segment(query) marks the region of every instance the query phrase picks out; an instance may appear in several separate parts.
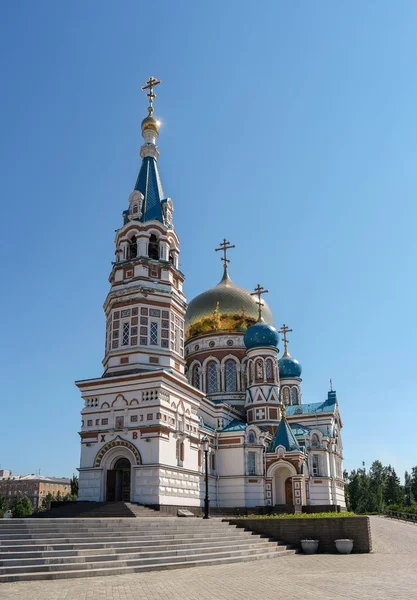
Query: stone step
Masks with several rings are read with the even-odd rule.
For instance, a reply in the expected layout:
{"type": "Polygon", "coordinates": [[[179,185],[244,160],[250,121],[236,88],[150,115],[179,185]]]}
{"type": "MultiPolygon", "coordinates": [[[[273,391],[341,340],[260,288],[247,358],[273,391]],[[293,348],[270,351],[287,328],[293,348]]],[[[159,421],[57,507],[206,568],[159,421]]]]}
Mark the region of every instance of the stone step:
{"type": "Polygon", "coordinates": [[[291,551],[284,545],[269,540],[265,537],[228,524],[219,520],[208,520],[168,518],[148,521],[144,520],[117,519],[99,520],[92,526],[92,520],[65,522],[47,520],[40,527],[38,522],[21,520],[16,531],[12,522],[7,529],[0,529],[0,582],[36,579],[51,579],[105,575],[201,565],[221,564],[287,555],[291,551]]]}
{"type": "MultiPolygon", "coordinates": [[[[88,570],[92,568],[104,568],[108,566],[108,561],[98,560],[93,563],[83,561],[76,564],[68,562],[54,563],[46,563],[39,565],[24,565],[5,567],[0,567],[0,575],[10,575],[24,573],[41,573],[69,571],[74,570],[75,566],[77,570],[88,570]]],[[[158,556],[127,558],[117,558],[115,562],[121,567],[138,566],[145,566],[149,564],[162,564],[180,562],[194,561],[196,556],[194,552],[188,552],[183,555],[158,556]]],[[[197,555],[199,560],[209,559],[214,557],[219,558],[244,557],[267,553],[278,553],[277,548],[269,549],[254,547],[250,547],[242,550],[226,549],[218,550],[219,549],[212,550],[208,548],[204,551],[197,555]]]]}
{"type": "MultiPolygon", "coordinates": [[[[77,532],[73,533],[65,532],[57,532],[52,534],[30,535],[10,535],[0,540],[0,550],[7,545],[13,545],[32,544],[37,542],[46,544],[53,543],[69,543],[76,540],[83,541],[87,540],[98,541],[102,540],[127,541],[131,539],[143,540],[161,538],[171,539],[177,536],[189,536],[194,537],[203,535],[209,538],[224,534],[224,529],[220,529],[188,530],[184,529],[172,530],[162,530],[158,531],[154,530],[145,531],[141,532],[129,531],[121,533],[116,531],[104,532],[95,532],[95,534],[88,532],[77,532]]],[[[226,535],[243,535],[248,532],[237,529],[232,529],[226,535]]]]}
{"type": "Polygon", "coordinates": [[[199,566],[210,566],[240,562],[247,562],[266,559],[282,557],[290,554],[294,554],[295,550],[287,550],[282,552],[270,551],[258,554],[254,554],[243,557],[239,556],[227,557],[205,558],[199,556],[198,560],[193,560],[177,562],[155,563],[138,566],[117,566],[101,568],[93,568],[85,570],[59,571],[54,572],[10,574],[0,575],[0,582],[24,581],[33,580],[44,580],[70,578],[101,576],[119,575],[137,572],[155,571],[159,570],[179,568],[199,566]]]}
{"type": "MultiPolygon", "coordinates": [[[[178,549],[207,548],[207,540],[192,542],[188,541],[174,540],[168,544],[159,542],[155,542],[144,545],[142,544],[130,543],[126,545],[122,543],[115,547],[115,545],[95,545],[99,547],[71,549],[67,545],[57,546],[56,549],[49,549],[34,551],[10,552],[0,553],[0,561],[19,559],[23,560],[27,559],[50,558],[57,556],[61,557],[101,555],[114,554],[112,555],[154,550],[163,552],[164,549],[173,550],[178,549]]],[[[216,539],[215,543],[216,547],[225,546],[236,546],[246,543],[256,543],[268,544],[270,543],[268,539],[257,536],[252,536],[249,541],[244,538],[222,538],[216,539]]],[[[282,547],[287,547],[278,542],[275,543],[282,547]]]]}
{"type": "MultiPolygon", "coordinates": [[[[111,561],[126,560],[148,558],[167,558],[173,556],[189,556],[191,548],[194,555],[201,554],[227,552],[234,552],[248,550],[252,550],[257,551],[261,550],[272,549],[269,541],[262,541],[258,543],[243,542],[238,544],[216,544],[208,548],[207,546],[193,547],[188,546],[178,547],[167,547],[156,550],[152,550],[140,548],[134,551],[130,550],[125,552],[110,553],[88,554],[69,556],[58,552],[49,557],[8,559],[0,560],[0,568],[16,567],[21,567],[35,565],[58,565],[62,563],[72,564],[75,563],[85,563],[105,561],[111,561]]],[[[283,551],[288,547],[276,545],[276,551],[283,551]]]]}
{"type": "MultiPolygon", "coordinates": [[[[88,537],[71,539],[67,538],[59,538],[52,540],[35,539],[31,540],[25,540],[24,544],[21,540],[17,540],[0,544],[0,553],[29,549],[47,549],[65,545],[72,548],[79,546],[94,548],[95,547],[110,547],[116,544],[124,543],[143,544],[166,544],[179,539],[191,542],[205,540],[208,542],[212,540],[225,539],[244,537],[247,532],[238,530],[230,534],[223,532],[219,532],[212,534],[205,533],[203,534],[187,534],[175,535],[171,534],[151,535],[145,537],[131,536],[98,537],[93,539],[88,537]]],[[[257,534],[248,533],[255,537],[257,534]]]]}
{"type": "Polygon", "coordinates": [[[172,530],[183,529],[210,529],[219,528],[219,521],[183,521],[178,519],[173,522],[166,523],[154,522],[147,523],[142,521],[134,522],[131,524],[121,523],[123,524],[99,524],[95,525],[90,523],[86,524],[79,523],[69,524],[48,524],[42,527],[36,525],[15,527],[11,526],[0,529],[0,539],[4,539],[8,535],[20,535],[44,533],[50,533],[66,531],[92,531],[147,531],[152,528],[153,529],[164,530],[168,529],[172,530]]]}

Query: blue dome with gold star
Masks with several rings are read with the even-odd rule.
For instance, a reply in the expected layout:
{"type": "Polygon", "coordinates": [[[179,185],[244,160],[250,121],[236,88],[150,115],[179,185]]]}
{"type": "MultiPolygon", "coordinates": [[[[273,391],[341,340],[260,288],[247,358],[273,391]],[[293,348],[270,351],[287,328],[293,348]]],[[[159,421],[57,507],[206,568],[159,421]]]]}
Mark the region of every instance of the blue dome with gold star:
{"type": "Polygon", "coordinates": [[[279,337],[277,330],[272,326],[262,321],[256,323],[247,330],[244,336],[244,343],[247,349],[253,349],[251,348],[270,346],[278,347],[279,337]]]}
{"type": "Polygon", "coordinates": [[[287,352],[278,360],[278,362],[280,379],[291,378],[298,378],[301,376],[302,370],[301,364],[295,359],[287,352]]]}

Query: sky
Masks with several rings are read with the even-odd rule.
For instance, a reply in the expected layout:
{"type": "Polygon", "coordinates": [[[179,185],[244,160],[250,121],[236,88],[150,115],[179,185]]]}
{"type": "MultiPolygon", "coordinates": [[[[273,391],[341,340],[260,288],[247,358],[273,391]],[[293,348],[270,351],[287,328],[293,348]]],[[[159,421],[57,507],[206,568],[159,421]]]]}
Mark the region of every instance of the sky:
{"type": "Polygon", "coordinates": [[[414,441],[417,412],[416,326],[417,54],[417,3],[411,1],[260,0],[162,1],[149,2],[96,0],[64,2],[3,0],[0,7],[0,139],[2,279],[1,312],[4,316],[0,362],[0,466],[17,473],[69,476],[78,468],[81,398],[73,381],[101,376],[105,330],[103,309],[114,250],[114,236],[140,168],[141,121],[146,115],[146,99],[140,88],[151,74],[161,79],[154,110],[161,122],[159,166],[166,194],[173,199],[175,228],[181,239],[181,269],[186,275],[185,293],[189,299],[220,281],[222,270],[219,254],[212,251],[224,237],[237,246],[230,253],[230,274],[236,283],[251,290],[258,282],[270,290],[267,299],[278,327],[285,322],[293,329],[288,350],[303,364],[303,402],[319,402],[327,397],[330,377],[337,392],[343,425],[344,466],[349,470],[379,459],[401,473],[417,464],[414,441]]]}

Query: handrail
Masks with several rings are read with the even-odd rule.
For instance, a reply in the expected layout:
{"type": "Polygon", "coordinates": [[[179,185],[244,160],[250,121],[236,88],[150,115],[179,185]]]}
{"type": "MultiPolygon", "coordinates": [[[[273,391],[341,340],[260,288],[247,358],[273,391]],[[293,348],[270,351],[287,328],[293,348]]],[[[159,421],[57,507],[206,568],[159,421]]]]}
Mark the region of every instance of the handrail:
{"type": "Polygon", "coordinates": [[[415,523],[417,524],[417,514],[415,513],[410,513],[398,511],[387,510],[383,512],[383,514],[388,517],[415,523]]]}

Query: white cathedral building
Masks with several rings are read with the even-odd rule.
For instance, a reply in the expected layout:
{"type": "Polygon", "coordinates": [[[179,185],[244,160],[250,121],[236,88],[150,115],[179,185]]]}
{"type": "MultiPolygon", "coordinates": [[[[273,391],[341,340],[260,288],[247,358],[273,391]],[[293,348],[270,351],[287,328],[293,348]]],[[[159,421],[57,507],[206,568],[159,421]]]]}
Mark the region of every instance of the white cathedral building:
{"type": "Polygon", "coordinates": [[[172,200],[165,196],[158,168],[159,151],[156,143],[161,125],[153,116],[154,86],[160,83],[152,77],[148,83],[150,106],[142,125],[141,168],[115,239],[115,256],[110,275],[110,290],[105,301],[106,335],[102,377],[76,382],[84,402],[81,427],[81,458],[79,472],[79,501],[127,501],[161,507],[202,507],[205,494],[205,464],[203,447],[209,450],[208,474],[210,507],[279,507],[300,512],[305,505],[345,507],[342,461],[341,421],[336,393],[332,389],[324,400],[302,403],[301,366],[287,351],[287,325],[276,331],[272,313],[262,296],[264,290],[260,287],[253,293],[236,285],[229,276],[227,254],[230,245],[225,239],[220,248],[224,253],[224,272],[220,282],[187,303],[183,291],[184,275],[179,269],[179,239],[174,229],[172,200]],[[279,333],[283,333],[283,352],[279,359],[279,333]]]}

